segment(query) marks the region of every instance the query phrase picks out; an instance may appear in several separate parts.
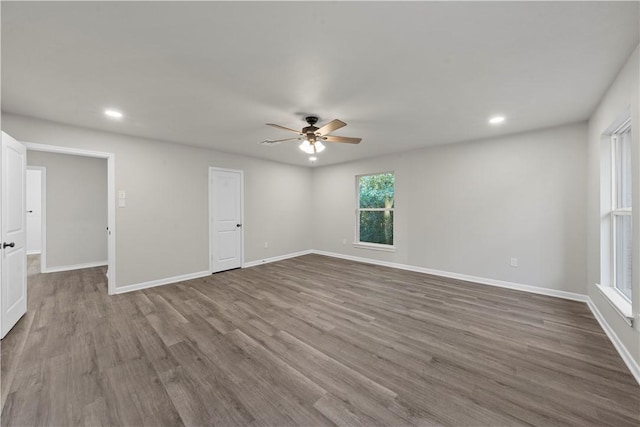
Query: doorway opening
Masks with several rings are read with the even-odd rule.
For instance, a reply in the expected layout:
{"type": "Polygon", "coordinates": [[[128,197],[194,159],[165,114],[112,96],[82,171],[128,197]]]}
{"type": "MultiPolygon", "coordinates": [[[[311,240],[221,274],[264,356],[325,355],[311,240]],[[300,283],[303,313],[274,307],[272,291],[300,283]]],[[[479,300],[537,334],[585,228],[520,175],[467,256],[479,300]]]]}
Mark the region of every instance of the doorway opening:
{"type": "Polygon", "coordinates": [[[38,166],[27,166],[26,175],[26,247],[27,255],[42,255],[43,237],[45,233],[44,227],[46,226],[46,212],[45,214],[46,203],[45,199],[46,195],[46,168],[38,166]]]}
{"type": "MultiPolygon", "coordinates": [[[[106,224],[100,232],[106,234],[106,245],[107,285],[109,295],[115,294],[116,278],[116,256],[115,249],[116,245],[115,220],[115,157],[113,153],[95,151],[33,143],[24,143],[28,151],[70,155],[91,158],[106,159],[106,173],[107,177],[106,190],[106,224]]],[[[42,272],[47,272],[58,271],[50,266],[50,256],[47,256],[47,230],[46,223],[42,229],[41,250],[41,268],[42,272]]],[[[76,265],[73,267],[80,268],[86,268],[94,266],[90,263],[76,265]]],[[[43,211],[47,214],[45,217],[51,217],[52,212],[46,212],[46,194],[43,211]]],[[[98,261],[97,264],[104,265],[105,261],[98,261]]],[[[73,200],[73,194],[69,200],[73,200]]],[[[80,176],[76,179],[83,179],[80,176]]],[[[43,188],[46,189],[46,182],[43,188]]]]}

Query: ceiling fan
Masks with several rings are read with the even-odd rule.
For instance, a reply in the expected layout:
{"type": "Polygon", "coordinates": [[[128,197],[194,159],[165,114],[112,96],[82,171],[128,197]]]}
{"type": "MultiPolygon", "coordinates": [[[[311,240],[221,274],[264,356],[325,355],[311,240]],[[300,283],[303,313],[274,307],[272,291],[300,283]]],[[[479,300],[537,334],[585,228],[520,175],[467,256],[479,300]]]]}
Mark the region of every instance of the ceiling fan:
{"type": "Polygon", "coordinates": [[[318,120],[317,116],[308,116],[304,120],[309,124],[300,131],[275,124],[267,123],[270,126],[296,133],[297,137],[288,138],[276,140],[264,140],[259,144],[266,145],[275,145],[287,141],[300,140],[302,142],[298,148],[309,154],[321,153],[325,148],[322,141],[331,142],[357,144],[363,139],[358,138],[328,135],[330,133],[347,125],[340,120],[336,119],[319,128],[315,126],[318,120]]]}

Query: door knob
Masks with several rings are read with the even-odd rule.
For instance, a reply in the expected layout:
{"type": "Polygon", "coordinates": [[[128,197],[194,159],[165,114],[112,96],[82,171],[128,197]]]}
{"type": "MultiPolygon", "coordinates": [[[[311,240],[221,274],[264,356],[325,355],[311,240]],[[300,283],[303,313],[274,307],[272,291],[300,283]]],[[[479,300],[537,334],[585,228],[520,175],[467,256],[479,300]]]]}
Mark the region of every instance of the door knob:
{"type": "Polygon", "coordinates": [[[236,227],[240,228],[241,226],[242,228],[242,224],[236,224],[236,227]]]}
{"type": "Polygon", "coordinates": [[[33,213],[33,210],[28,210],[27,213],[33,213]]]}
{"type": "Polygon", "coordinates": [[[3,249],[7,247],[13,247],[15,246],[15,242],[12,242],[8,243],[4,242],[2,245],[2,247],[3,249]]]}

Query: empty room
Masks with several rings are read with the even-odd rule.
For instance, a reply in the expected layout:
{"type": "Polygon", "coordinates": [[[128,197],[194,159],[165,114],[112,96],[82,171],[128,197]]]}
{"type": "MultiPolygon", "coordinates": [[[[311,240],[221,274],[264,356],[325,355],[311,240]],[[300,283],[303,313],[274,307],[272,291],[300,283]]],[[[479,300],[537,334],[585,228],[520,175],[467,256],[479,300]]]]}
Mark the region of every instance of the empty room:
{"type": "Polygon", "coordinates": [[[1,1],[1,75],[0,240],[1,426],[640,426],[640,25],[639,1],[469,2],[248,2],[23,2],[1,1]]]}

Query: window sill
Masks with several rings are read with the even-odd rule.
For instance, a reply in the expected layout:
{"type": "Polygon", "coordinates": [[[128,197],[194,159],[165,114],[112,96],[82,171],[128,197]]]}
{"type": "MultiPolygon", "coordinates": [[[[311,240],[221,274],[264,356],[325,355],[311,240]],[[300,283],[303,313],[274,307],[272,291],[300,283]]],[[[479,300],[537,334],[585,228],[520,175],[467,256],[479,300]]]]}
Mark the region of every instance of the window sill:
{"type": "Polygon", "coordinates": [[[629,326],[633,326],[633,320],[632,307],[631,303],[627,300],[615,289],[609,286],[604,286],[596,283],[596,286],[600,292],[609,303],[615,310],[625,321],[629,326]]]}
{"type": "Polygon", "coordinates": [[[396,246],[378,244],[372,243],[354,242],[352,246],[356,248],[367,249],[389,252],[395,252],[396,250],[396,246]]]}

